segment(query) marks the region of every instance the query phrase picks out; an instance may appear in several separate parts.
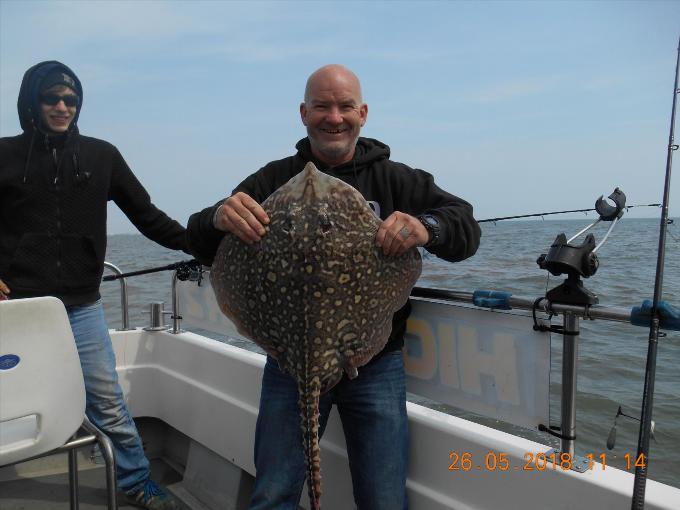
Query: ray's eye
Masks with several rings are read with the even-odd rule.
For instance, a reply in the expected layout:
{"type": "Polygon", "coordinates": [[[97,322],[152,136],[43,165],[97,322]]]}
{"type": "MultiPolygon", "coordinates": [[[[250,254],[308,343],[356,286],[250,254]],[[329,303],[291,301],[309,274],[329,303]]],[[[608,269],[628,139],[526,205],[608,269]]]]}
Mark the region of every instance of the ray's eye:
{"type": "Polygon", "coordinates": [[[324,234],[329,232],[332,228],[332,224],[327,215],[328,214],[321,214],[319,217],[319,224],[321,229],[324,234]]]}
{"type": "Polygon", "coordinates": [[[281,227],[281,229],[284,233],[289,235],[294,232],[294,228],[292,220],[290,218],[286,218],[281,227]]]}

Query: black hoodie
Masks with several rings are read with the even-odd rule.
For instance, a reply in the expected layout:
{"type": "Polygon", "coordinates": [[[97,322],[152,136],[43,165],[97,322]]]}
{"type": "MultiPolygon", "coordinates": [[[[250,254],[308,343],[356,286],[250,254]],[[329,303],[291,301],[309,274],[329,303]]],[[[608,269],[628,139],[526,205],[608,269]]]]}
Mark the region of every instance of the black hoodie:
{"type": "Polygon", "coordinates": [[[134,175],[116,148],[107,142],[79,134],[76,123],[82,106],[83,90],[77,77],[67,66],[55,61],[37,63],[25,73],[19,94],[18,111],[23,133],[14,137],[0,138],[0,277],[10,288],[12,298],[32,297],[49,295],[59,297],[67,306],[89,303],[98,299],[106,246],[107,200],[113,200],[144,235],[170,249],[186,250],[185,232],[183,227],[153,205],[147,192],[134,175]],[[80,99],[78,110],[66,134],[55,135],[44,128],[40,116],[39,94],[43,80],[54,70],[62,70],[74,78],[76,91],[80,99]]]}
{"type": "MultiPolygon", "coordinates": [[[[427,250],[448,261],[459,261],[471,256],[477,251],[480,238],[480,229],[472,214],[472,206],[467,202],[444,191],[435,184],[432,174],[389,160],[390,150],[388,146],[374,139],[359,138],[354,156],[351,161],[335,167],[328,167],[313,156],[308,137],[296,143],[297,155],[271,162],[244,180],[233,192],[244,192],[260,203],[291,178],[302,170],[307,162],[311,161],[321,170],[355,187],[367,200],[375,205],[380,217],[384,220],[396,210],[415,216],[426,214],[434,216],[439,220],[441,231],[439,242],[427,250]]],[[[212,218],[217,208],[224,200],[220,200],[217,204],[191,216],[187,228],[187,237],[190,251],[205,265],[211,265],[224,233],[212,227],[212,218]]],[[[403,339],[410,307],[409,302],[394,315],[392,334],[383,352],[400,349],[403,345],[403,339]]]]}

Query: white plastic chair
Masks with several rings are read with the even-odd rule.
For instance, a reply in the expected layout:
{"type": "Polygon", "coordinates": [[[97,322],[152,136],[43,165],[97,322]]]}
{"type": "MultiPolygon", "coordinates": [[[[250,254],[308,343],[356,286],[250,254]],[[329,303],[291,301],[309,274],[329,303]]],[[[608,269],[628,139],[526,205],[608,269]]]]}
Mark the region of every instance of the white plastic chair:
{"type": "Polygon", "coordinates": [[[69,472],[71,509],[78,509],[78,487],[75,448],[98,442],[106,463],[107,495],[109,510],[116,509],[115,458],[110,440],[87,420],[85,413],[85,391],[82,371],[74,339],[66,311],[62,302],[52,297],[0,301],[0,467],[66,451],[69,455],[69,472]],[[76,435],[82,427],[87,435],[76,435]]]}

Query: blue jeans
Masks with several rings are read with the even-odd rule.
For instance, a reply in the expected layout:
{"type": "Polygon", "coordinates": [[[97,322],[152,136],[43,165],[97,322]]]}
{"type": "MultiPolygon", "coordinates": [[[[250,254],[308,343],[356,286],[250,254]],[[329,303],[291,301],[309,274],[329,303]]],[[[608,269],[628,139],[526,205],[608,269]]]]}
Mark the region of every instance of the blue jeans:
{"type": "Polygon", "coordinates": [[[86,305],[69,307],[67,311],[79,355],[85,383],[86,395],[86,414],[89,420],[111,439],[115,451],[118,487],[125,492],[140,490],[150,476],[149,463],[144,453],[142,443],[135,425],[127,409],[115,369],[116,361],[101,302],[101,301],[86,305]]]}
{"type": "MultiPolygon", "coordinates": [[[[406,410],[404,365],[401,351],[389,353],[359,369],[359,376],[352,381],[344,377],[336,387],[320,398],[320,435],[324,431],[332,405],[337,405],[345,435],[355,501],[359,510],[401,510],[407,508],[405,487],[408,462],[408,424],[406,410]]],[[[277,362],[268,356],[263,375],[260,406],[256,429],[255,450],[256,481],[249,510],[297,510],[305,478],[304,460],[298,404],[298,391],[294,379],[279,370],[277,362]]]]}

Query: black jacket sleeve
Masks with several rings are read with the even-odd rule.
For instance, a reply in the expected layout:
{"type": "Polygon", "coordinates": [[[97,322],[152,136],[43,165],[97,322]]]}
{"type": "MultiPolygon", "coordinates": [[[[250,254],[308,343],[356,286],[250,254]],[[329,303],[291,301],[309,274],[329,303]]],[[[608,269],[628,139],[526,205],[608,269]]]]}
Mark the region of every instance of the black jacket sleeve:
{"type": "MultiPolygon", "coordinates": [[[[214,228],[212,220],[217,209],[226,198],[190,216],[187,226],[187,241],[190,252],[195,257],[204,265],[211,266],[220,242],[226,233],[214,228]]],[[[262,177],[262,173],[271,171],[266,166],[247,178],[235,188],[232,194],[239,192],[244,192],[260,204],[274,191],[271,185],[268,186],[262,177]]]]}
{"type": "Polygon", "coordinates": [[[191,215],[188,221],[186,237],[189,250],[194,257],[206,266],[211,266],[220,242],[225,234],[225,233],[213,227],[212,219],[217,209],[224,200],[220,200],[219,202],[198,212],[191,215]]]}
{"type": "Polygon", "coordinates": [[[120,208],[140,232],[148,238],[169,249],[180,250],[189,253],[187,246],[185,229],[176,221],[169,217],[152,203],[149,194],[135,176],[124,160],[121,154],[115,149],[114,162],[111,179],[110,197],[120,208]]]}
{"type": "Polygon", "coordinates": [[[481,235],[481,230],[473,215],[473,208],[471,204],[441,189],[435,184],[433,176],[427,172],[417,169],[413,170],[403,168],[401,172],[407,172],[408,176],[398,176],[399,172],[395,172],[395,177],[403,177],[399,185],[403,187],[396,205],[397,209],[416,216],[426,214],[436,217],[439,221],[441,233],[439,241],[436,245],[430,246],[426,249],[441,259],[453,262],[465,259],[473,255],[478,248],[481,235]]]}

